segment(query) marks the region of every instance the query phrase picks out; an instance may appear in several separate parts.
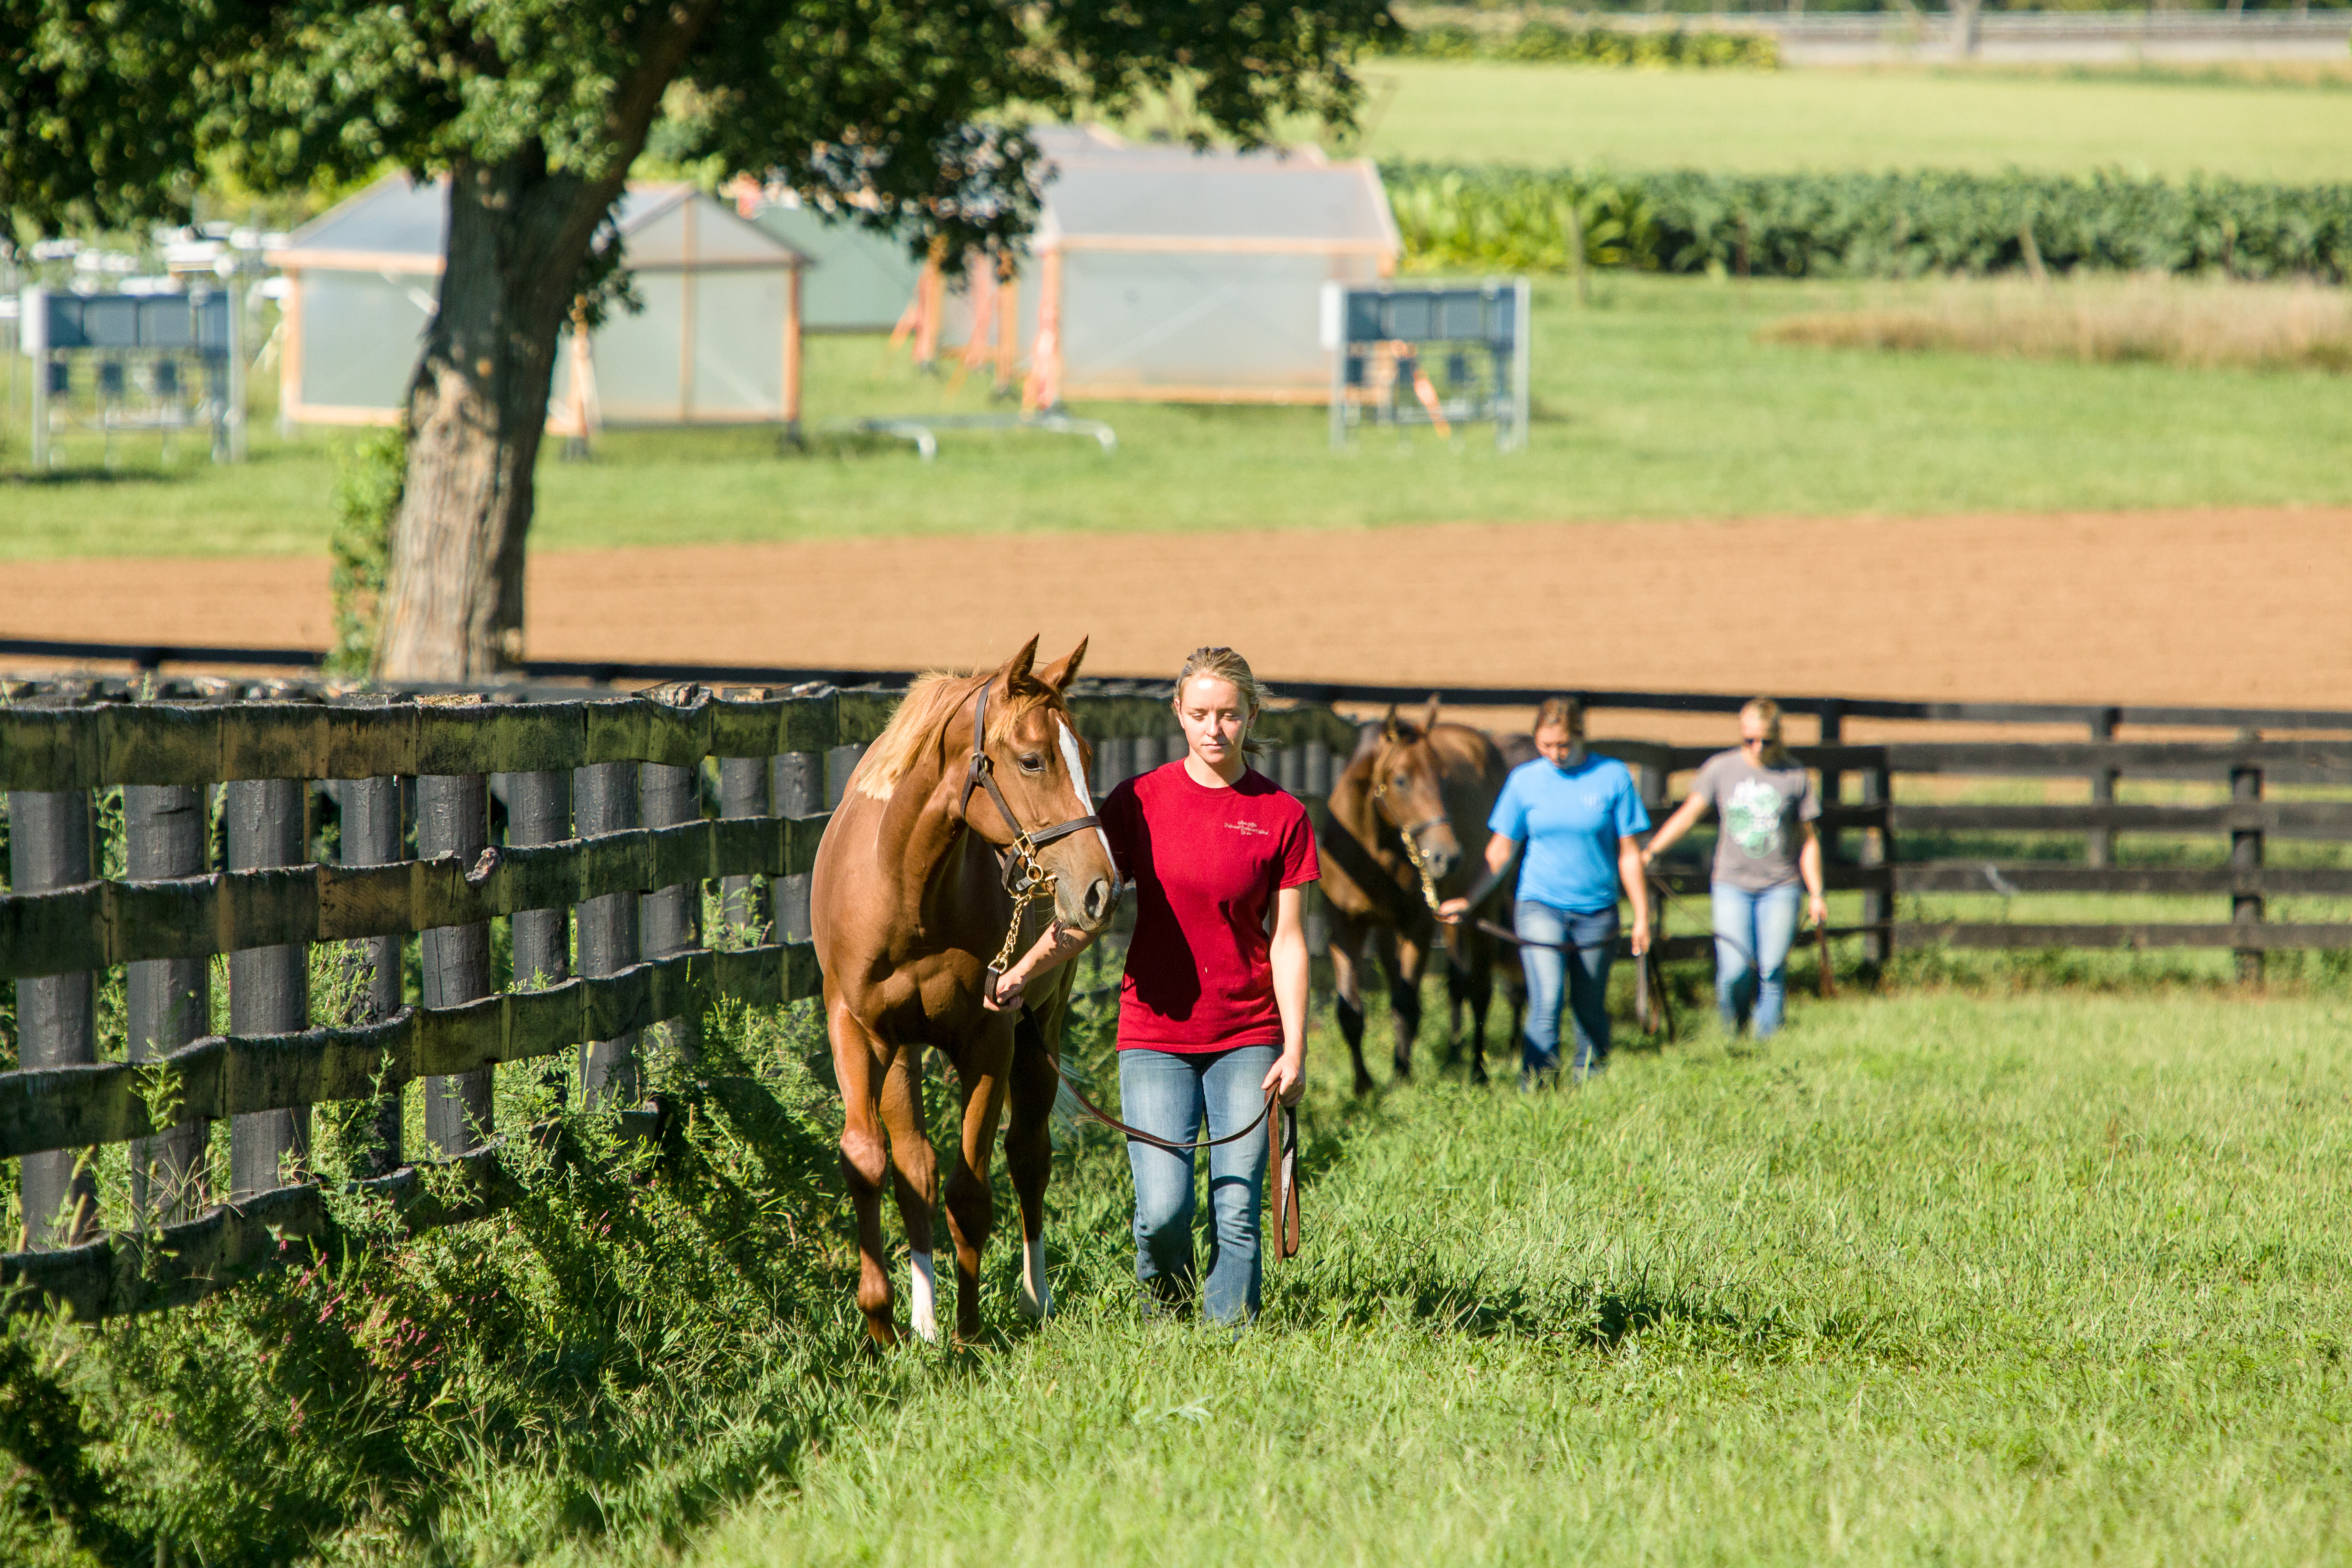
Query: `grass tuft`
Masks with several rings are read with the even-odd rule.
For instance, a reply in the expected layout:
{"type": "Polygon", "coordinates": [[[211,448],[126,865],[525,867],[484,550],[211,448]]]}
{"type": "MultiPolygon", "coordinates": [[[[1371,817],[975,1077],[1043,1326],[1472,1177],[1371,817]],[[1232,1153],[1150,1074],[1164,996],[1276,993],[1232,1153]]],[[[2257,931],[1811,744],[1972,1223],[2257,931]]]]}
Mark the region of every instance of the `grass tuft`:
{"type": "Polygon", "coordinates": [[[2352,371],[2352,301],[2342,289],[2305,283],[2263,283],[2143,276],[2121,279],[2074,277],[2048,284],[2000,281],[1945,284],[1925,300],[1876,302],[1848,310],[1810,312],[1769,323],[1758,333],[1763,342],[1910,353],[1957,352],[2001,357],[2116,364],[2146,363],[2196,369],[2352,371]]]}

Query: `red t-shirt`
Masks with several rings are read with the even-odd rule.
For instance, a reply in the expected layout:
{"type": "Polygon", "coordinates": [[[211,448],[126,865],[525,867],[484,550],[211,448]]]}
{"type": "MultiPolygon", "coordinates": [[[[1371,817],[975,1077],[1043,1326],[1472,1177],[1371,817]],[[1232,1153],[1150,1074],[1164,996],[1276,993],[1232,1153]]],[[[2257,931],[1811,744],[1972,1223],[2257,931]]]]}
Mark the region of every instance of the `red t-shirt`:
{"type": "Polygon", "coordinates": [[[1282,1041],[1269,960],[1268,915],[1278,889],[1315,881],[1319,872],[1312,827],[1303,804],[1251,769],[1230,789],[1196,783],[1181,759],[1117,785],[1099,812],[1123,878],[1137,900],[1137,921],[1121,991],[1118,1047],[1196,1053],[1282,1041]]]}

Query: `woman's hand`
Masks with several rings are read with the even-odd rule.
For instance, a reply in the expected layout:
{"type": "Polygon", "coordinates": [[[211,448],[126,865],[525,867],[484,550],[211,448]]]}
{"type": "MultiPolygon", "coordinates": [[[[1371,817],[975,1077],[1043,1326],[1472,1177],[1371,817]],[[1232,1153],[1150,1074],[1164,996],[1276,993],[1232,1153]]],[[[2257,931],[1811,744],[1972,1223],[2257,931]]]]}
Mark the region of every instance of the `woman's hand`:
{"type": "Polygon", "coordinates": [[[1435,912],[1439,921],[1451,924],[1459,923],[1469,910],[1469,900],[1465,897],[1455,897],[1441,901],[1435,912]]]}
{"type": "Polygon", "coordinates": [[[1808,910],[1811,924],[1816,928],[1825,928],[1828,922],[1828,909],[1824,894],[1818,892],[1810,894],[1808,910]]]}
{"type": "Polygon", "coordinates": [[[1024,1005],[1029,965],[1025,959],[1001,974],[992,973],[984,977],[983,1006],[991,1012],[1009,1012],[1017,1010],[1024,1005]]]}
{"type": "Polygon", "coordinates": [[[1262,1092],[1279,1091],[1282,1105],[1288,1106],[1297,1104],[1303,1094],[1304,1080],[1303,1070],[1304,1043],[1298,1046],[1286,1048],[1262,1082],[1262,1092]]]}

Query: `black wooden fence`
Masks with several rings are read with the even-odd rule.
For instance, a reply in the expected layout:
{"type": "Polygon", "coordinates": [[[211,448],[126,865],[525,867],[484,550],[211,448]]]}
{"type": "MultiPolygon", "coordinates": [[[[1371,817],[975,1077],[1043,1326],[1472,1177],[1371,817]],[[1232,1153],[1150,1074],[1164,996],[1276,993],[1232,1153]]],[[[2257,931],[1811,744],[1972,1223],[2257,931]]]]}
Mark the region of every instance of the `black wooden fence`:
{"type": "MultiPolygon", "coordinates": [[[[2259,980],[2267,951],[2352,948],[2352,921],[2286,923],[2265,919],[2270,897],[2352,897],[2352,866],[2267,866],[2265,843],[2277,837],[2352,843],[2352,742],[2238,740],[2222,742],[1948,742],[1792,747],[1792,754],[1822,779],[1826,882],[1831,889],[1863,892],[1862,934],[1868,959],[1882,963],[1900,948],[2210,948],[2233,951],[2241,979],[2259,980]],[[1902,922],[1895,918],[1897,894],[2002,894],[2207,895],[2230,899],[2231,920],[2173,923],[1968,921],[1902,922]],[[2087,779],[2091,799],[2080,804],[1897,801],[1896,779],[1902,777],[2087,779]],[[2081,861],[1933,854],[1934,847],[1963,835],[2011,840],[2024,834],[2080,837],[2081,861]],[[2118,803],[2114,790],[2123,777],[2227,785],[2228,799],[2189,804],[2118,803]],[[2213,843],[2210,865],[2118,863],[2117,835],[2213,843]],[[2345,799],[2274,800],[2265,792],[2282,785],[2344,791],[2345,799]],[[1859,780],[1855,798],[1843,789],[1846,778],[1859,780]]],[[[1699,766],[1714,749],[1600,740],[1593,747],[1633,766],[1656,815],[1673,808],[1666,787],[1670,775],[1699,766]]],[[[1664,869],[1676,893],[1706,890],[1705,868],[1687,860],[1664,869]]],[[[1706,939],[1694,935],[1668,947],[1668,956],[1703,950],[1706,939]]]]}
{"type": "MultiPolygon", "coordinates": [[[[0,900],[0,973],[16,980],[19,1068],[0,1074],[0,1156],[18,1163],[26,1236],[0,1263],[5,1310],[51,1303],[85,1321],[196,1300],[278,1252],[281,1237],[321,1237],[332,1229],[323,1191],[303,1173],[311,1107],[338,1100],[374,1102],[374,1173],[357,1185],[390,1199],[412,1231],[466,1221],[511,1201],[489,1089],[497,1068],[579,1049],[582,1093],[649,1135],[658,1113],[638,1104],[644,1031],[669,1021],[689,1027],[719,998],[771,1005],[816,995],[819,979],[807,935],[806,876],[830,806],[897,699],[877,690],[710,696],[696,689],[614,700],[508,703],[457,696],[330,701],[98,701],[73,689],[0,710],[0,788],[7,792],[10,889],[0,900]],[[312,1024],[310,948],[347,942],[362,972],[351,1016],[312,1024]],[[130,1143],[135,1229],[98,1235],[91,1149],[130,1143]],[[99,1061],[94,979],[124,967],[126,1058],[99,1061]],[[493,992],[491,921],[509,921],[515,984],[493,992]],[[422,1083],[425,1150],[403,1148],[403,1089],[422,1083]],[[214,1123],[227,1123],[228,1192],[206,1189],[214,1123]],[[227,954],[228,1032],[211,1032],[215,954],[227,954]],[[121,845],[95,829],[97,797],[120,788],[121,845]],[[331,811],[341,848],[332,862],[313,860],[313,823],[331,811]],[[418,935],[417,1004],[404,1005],[404,937],[418,935]],[[704,884],[716,884],[723,931],[703,930],[704,884]],[[98,874],[119,849],[124,875],[98,874]]],[[[1102,693],[1072,703],[1096,753],[1097,790],[1179,754],[1172,718],[1162,698],[1102,693]]],[[[1356,731],[1325,708],[1270,713],[1259,729],[1284,786],[1319,797],[1356,731]]]]}

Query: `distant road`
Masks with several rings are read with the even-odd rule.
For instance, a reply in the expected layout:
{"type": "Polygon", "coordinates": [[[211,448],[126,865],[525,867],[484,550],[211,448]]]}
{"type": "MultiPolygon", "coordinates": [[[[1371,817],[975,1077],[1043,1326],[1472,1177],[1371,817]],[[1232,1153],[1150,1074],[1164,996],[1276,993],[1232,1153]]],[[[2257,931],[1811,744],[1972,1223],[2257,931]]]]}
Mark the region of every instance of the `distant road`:
{"type": "Polygon", "coordinates": [[[1990,64],[2216,63],[2236,61],[2344,61],[2352,57],[2352,11],[2332,10],[2305,13],[2229,16],[2226,12],[1980,13],[1971,37],[1949,13],[1811,16],[1751,15],[1706,18],[1705,26],[1770,32],[1780,37],[1784,60],[1792,65],[1859,65],[1964,58],[1990,64]]]}

